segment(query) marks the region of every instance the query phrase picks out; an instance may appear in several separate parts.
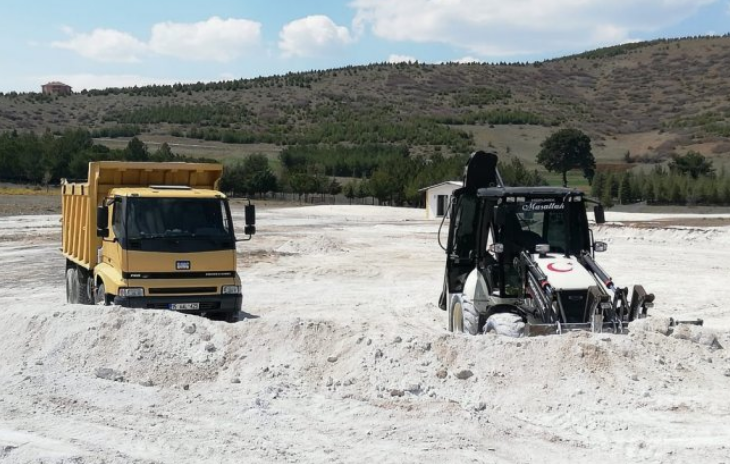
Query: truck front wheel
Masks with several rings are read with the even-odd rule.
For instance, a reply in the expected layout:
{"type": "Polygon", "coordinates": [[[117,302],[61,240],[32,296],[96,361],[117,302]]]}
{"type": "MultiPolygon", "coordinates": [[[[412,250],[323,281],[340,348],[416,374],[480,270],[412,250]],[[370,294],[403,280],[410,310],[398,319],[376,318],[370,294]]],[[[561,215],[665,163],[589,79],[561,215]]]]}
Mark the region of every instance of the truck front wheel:
{"type": "Polygon", "coordinates": [[[97,305],[101,305],[105,306],[110,304],[110,299],[105,290],[105,286],[102,281],[97,288],[95,294],[95,302],[97,305]]]}

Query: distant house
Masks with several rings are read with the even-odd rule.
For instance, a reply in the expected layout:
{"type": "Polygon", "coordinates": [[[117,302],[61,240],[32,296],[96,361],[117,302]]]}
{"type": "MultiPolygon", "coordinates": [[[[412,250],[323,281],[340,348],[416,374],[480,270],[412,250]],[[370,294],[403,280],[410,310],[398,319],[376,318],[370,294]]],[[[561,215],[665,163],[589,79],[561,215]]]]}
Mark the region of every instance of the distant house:
{"type": "Polygon", "coordinates": [[[426,211],[428,219],[434,219],[441,218],[448,214],[451,198],[453,191],[463,186],[462,181],[446,181],[441,183],[428,187],[419,190],[419,192],[425,192],[426,198],[426,211]]]}
{"type": "Polygon", "coordinates": [[[61,82],[54,81],[46,84],[42,86],[42,94],[59,95],[68,95],[72,94],[72,87],[68,85],[61,82]]]}

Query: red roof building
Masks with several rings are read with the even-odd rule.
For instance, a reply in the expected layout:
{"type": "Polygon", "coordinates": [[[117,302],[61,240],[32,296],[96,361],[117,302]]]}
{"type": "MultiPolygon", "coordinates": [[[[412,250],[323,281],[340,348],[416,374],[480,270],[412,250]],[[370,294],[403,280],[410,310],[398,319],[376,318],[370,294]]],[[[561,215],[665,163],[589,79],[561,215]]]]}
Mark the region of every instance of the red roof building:
{"type": "Polygon", "coordinates": [[[63,95],[68,95],[72,94],[72,87],[61,82],[54,81],[46,84],[42,86],[42,94],[63,95]]]}

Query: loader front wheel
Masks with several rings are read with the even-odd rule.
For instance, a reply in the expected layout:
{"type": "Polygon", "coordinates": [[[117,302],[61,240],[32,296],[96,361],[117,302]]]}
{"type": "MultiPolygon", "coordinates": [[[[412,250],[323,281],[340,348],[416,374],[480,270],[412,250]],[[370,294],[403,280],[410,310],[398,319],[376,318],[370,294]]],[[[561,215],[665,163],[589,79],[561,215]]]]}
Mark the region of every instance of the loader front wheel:
{"type": "Polygon", "coordinates": [[[485,332],[493,331],[499,335],[515,338],[523,337],[525,332],[525,323],[520,315],[512,313],[497,313],[488,318],[485,325],[485,332]]]}

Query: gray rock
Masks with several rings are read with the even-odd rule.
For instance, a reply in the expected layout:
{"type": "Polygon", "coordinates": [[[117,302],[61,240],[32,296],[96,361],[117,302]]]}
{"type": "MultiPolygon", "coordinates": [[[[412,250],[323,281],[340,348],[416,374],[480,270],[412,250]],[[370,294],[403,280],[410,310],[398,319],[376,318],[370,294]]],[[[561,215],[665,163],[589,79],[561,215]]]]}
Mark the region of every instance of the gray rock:
{"type": "Polygon", "coordinates": [[[215,352],[216,350],[216,346],[212,343],[207,343],[205,347],[205,350],[209,352],[215,352]]]}
{"type": "Polygon", "coordinates": [[[448,373],[446,369],[441,369],[436,372],[436,374],[437,378],[441,379],[445,379],[447,377],[448,373]]]}
{"type": "Polygon", "coordinates": [[[457,379],[464,380],[468,379],[473,376],[473,372],[471,370],[465,369],[456,373],[456,375],[455,375],[457,379]]]}
{"type": "Polygon", "coordinates": [[[240,384],[241,382],[241,381],[238,377],[234,377],[233,379],[232,377],[231,383],[236,384],[240,384]]]}
{"type": "Polygon", "coordinates": [[[186,325],[183,330],[184,332],[188,334],[192,334],[196,332],[197,327],[196,327],[195,323],[191,323],[191,324],[186,325]]]}
{"type": "Polygon", "coordinates": [[[113,369],[104,367],[101,367],[96,369],[95,373],[96,377],[106,380],[122,382],[124,381],[123,375],[117,371],[113,369]]]}
{"type": "Polygon", "coordinates": [[[338,361],[338,356],[334,355],[332,355],[327,358],[327,362],[334,363],[338,361]]]}
{"type": "Polygon", "coordinates": [[[391,389],[390,394],[391,397],[403,397],[404,395],[404,391],[399,389],[391,389]]]}
{"type": "Polygon", "coordinates": [[[402,342],[402,338],[400,336],[396,336],[394,340],[394,343],[400,343],[402,342]]]}
{"type": "Polygon", "coordinates": [[[383,357],[383,353],[382,350],[378,349],[376,349],[375,354],[375,358],[381,358],[383,357]]]}

